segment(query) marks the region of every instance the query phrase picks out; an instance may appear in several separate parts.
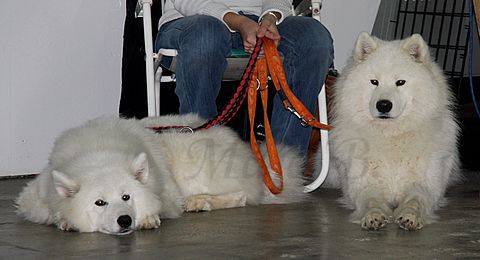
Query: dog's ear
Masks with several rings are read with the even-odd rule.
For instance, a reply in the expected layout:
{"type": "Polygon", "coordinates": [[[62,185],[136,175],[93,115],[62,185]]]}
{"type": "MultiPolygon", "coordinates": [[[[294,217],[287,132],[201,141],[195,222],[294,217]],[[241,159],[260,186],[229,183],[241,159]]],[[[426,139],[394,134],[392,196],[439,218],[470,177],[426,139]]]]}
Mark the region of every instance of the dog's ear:
{"type": "Polygon", "coordinates": [[[405,39],[402,45],[403,49],[407,51],[407,52],[415,61],[423,63],[427,63],[429,61],[430,57],[429,49],[427,43],[425,42],[420,34],[414,34],[408,38],[405,39]]]}
{"type": "Polygon", "coordinates": [[[355,44],[355,45],[353,53],[353,57],[354,61],[358,62],[366,59],[368,55],[372,53],[376,50],[377,46],[377,42],[374,37],[372,37],[369,33],[365,32],[361,32],[355,44]]]}
{"type": "Polygon", "coordinates": [[[131,169],[133,173],[134,178],[140,182],[140,183],[145,184],[147,181],[149,172],[148,161],[146,153],[142,152],[134,159],[131,165],[131,169]]]}
{"type": "Polygon", "coordinates": [[[80,184],[77,183],[77,182],[67,175],[61,172],[54,170],[53,169],[52,174],[55,188],[57,192],[61,197],[65,198],[74,196],[80,189],[80,184]]]}

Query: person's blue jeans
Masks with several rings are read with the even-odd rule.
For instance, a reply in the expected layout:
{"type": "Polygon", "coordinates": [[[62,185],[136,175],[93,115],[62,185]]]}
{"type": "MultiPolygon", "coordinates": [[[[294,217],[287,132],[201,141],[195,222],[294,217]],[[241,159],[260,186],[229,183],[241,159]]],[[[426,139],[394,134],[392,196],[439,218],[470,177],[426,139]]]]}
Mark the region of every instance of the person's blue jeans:
{"type": "MultiPolygon", "coordinates": [[[[217,114],[216,100],[221,84],[223,73],[227,65],[226,59],[231,53],[232,48],[243,48],[242,40],[239,33],[231,33],[223,23],[217,19],[206,15],[196,15],[178,19],[162,25],[157,35],[155,45],[156,50],[163,48],[178,49],[176,68],[177,81],[175,91],[179,99],[180,104],[179,113],[197,113],[208,120],[217,114]]],[[[295,94],[312,113],[314,113],[318,94],[333,60],[333,45],[331,36],[327,29],[319,22],[310,17],[291,16],[286,18],[278,27],[281,39],[278,49],[284,58],[283,64],[289,86],[295,94]]],[[[296,147],[301,154],[305,155],[307,151],[311,129],[301,126],[300,121],[282,106],[280,99],[276,96],[273,106],[271,124],[273,133],[276,141],[296,147]]],[[[253,19],[258,20],[257,16],[248,16],[253,19]]]]}

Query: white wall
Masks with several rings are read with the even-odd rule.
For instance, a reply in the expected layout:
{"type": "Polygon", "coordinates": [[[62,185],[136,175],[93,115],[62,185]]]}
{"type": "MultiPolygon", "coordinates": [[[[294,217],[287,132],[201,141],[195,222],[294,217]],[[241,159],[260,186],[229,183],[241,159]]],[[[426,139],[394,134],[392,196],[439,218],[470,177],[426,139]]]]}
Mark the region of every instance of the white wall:
{"type": "Polygon", "coordinates": [[[365,31],[371,33],[380,2],[380,0],[324,0],[323,3],[322,14],[321,18],[322,22],[330,31],[334,40],[335,58],[335,67],[341,71],[346,64],[354,44],[360,32],[365,31]]]}
{"type": "Polygon", "coordinates": [[[125,0],[77,0],[73,1],[57,0],[1,0],[0,17],[0,175],[12,175],[39,172],[45,164],[54,139],[63,129],[77,125],[86,120],[102,114],[117,114],[120,86],[122,38],[125,12],[125,0]]]}
{"type": "MultiPolygon", "coordinates": [[[[77,0],[73,1],[59,0],[1,0],[0,15],[0,119],[0,175],[14,175],[38,172],[44,167],[55,136],[65,129],[74,126],[99,115],[117,113],[120,85],[122,39],[125,10],[125,0],[77,0]]],[[[360,31],[371,31],[380,0],[325,0],[321,20],[328,26],[334,38],[337,68],[342,68],[357,36],[360,31]]]]}

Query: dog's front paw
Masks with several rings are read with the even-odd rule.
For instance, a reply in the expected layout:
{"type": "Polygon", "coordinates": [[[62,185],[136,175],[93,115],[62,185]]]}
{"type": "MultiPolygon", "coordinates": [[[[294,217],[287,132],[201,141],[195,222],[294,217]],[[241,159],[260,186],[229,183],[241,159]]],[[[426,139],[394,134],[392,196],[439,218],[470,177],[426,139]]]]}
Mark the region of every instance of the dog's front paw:
{"type": "Polygon", "coordinates": [[[195,195],[186,199],[185,204],[185,211],[188,212],[210,211],[212,210],[212,206],[210,202],[211,198],[211,196],[207,195],[195,195]]]}
{"type": "Polygon", "coordinates": [[[383,213],[381,209],[377,208],[372,208],[367,211],[367,212],[363,218],[362,217],[361,224],[362,228],[370,230],[378,230],[386,226],[389,222],[388,217],[383,213]]]}
{"type": "Polygon", "coordinates": [[[147,216],[139,221],[137,225],[136,229],[154,229],[160,227],[161,221],[159,216],[157,215],[153,215],[151,216],[147,216]]]}
{"type": "Polygon", "coordinates": [[[418,230],[422,228],[424,224],[424,220],[423,219],[420,215],[419,211],[413,208],[409,207],[399,210],[399,212],[395,212],[395,221],[399,226],[401,228],[409,231],[413,231],[418,230]]]}
{"type": "Polygon", "coordinates": [[[62,219],[57,223],[57,227],[61,230],[69,232],[74,232],[78,231],[78,229],[66,221],[67,220],[62,219]]]}

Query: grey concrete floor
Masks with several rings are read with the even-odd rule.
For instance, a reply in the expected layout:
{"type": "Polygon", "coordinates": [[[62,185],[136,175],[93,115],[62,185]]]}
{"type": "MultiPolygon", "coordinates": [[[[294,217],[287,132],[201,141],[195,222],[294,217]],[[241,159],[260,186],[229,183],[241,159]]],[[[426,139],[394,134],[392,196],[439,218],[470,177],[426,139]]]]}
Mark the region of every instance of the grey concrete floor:
{"type": "Polygon", "coordinates": [[[17,217],[14,212],[13,200],[27,180],[23,179],[0,180],[0,259],[277,259],[304,258],[327,259],[404,259],[444,259],[473,258],[480,259],[480,211],[479,182],[470,180],[449,190],[447,196],[451,203],[437,212],[441,220],[417,232],[403,231],[393,224],[380,231],[364,231],[356,224],[348,223],[349,210],[340,207],[336,200],[339,195],[338,190],[328,189],[320,189],[314,193],[312,201],[288,205],[266,205],[201,213],[189,213],[178,219],[163,221],[161,228],[154,230],[138,231],[126,236],[114,236],[97,233],[86,233],[64,232],[50,226],[39,225],[27,222],[17,217]]]}

